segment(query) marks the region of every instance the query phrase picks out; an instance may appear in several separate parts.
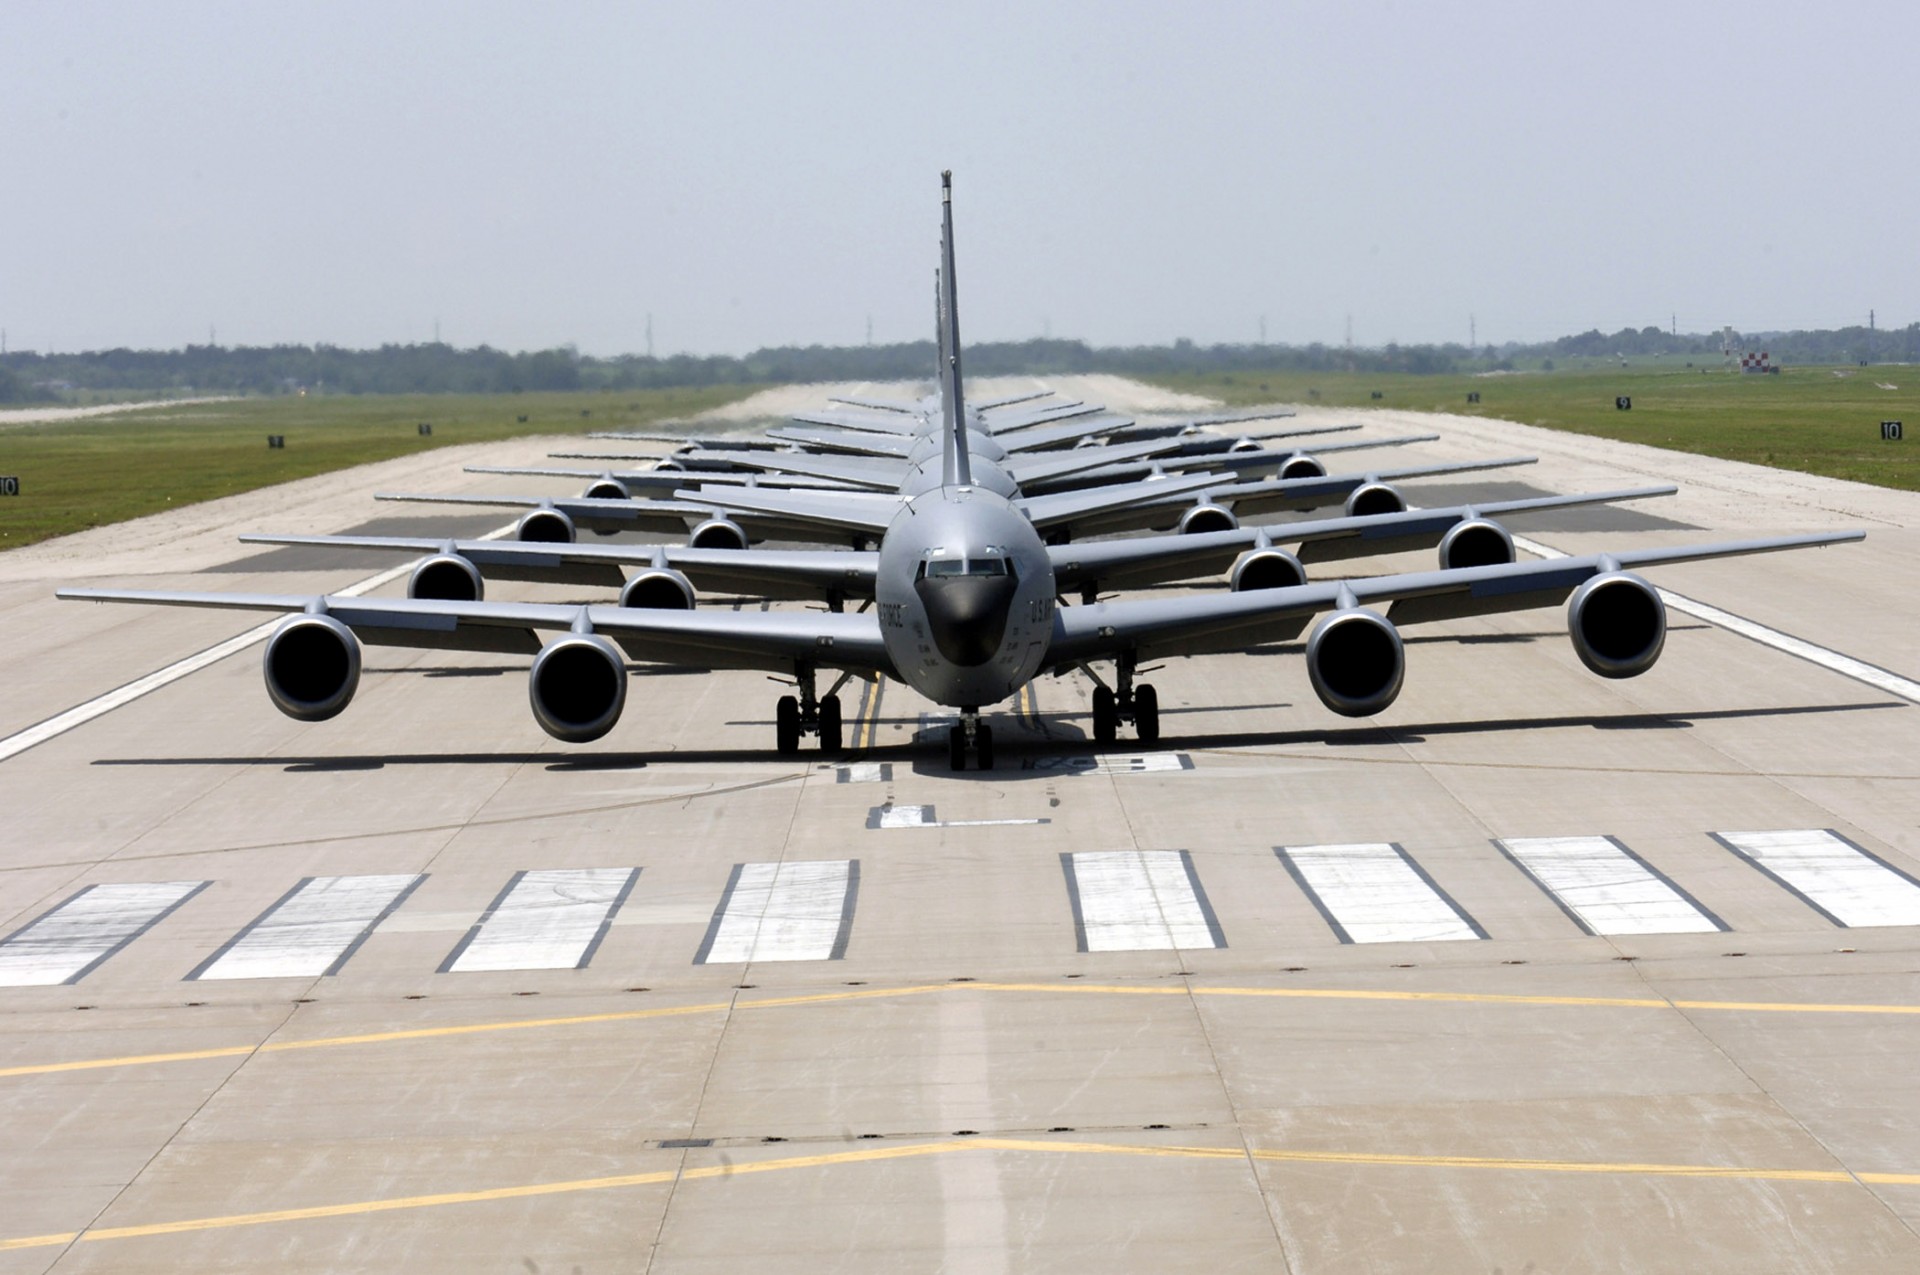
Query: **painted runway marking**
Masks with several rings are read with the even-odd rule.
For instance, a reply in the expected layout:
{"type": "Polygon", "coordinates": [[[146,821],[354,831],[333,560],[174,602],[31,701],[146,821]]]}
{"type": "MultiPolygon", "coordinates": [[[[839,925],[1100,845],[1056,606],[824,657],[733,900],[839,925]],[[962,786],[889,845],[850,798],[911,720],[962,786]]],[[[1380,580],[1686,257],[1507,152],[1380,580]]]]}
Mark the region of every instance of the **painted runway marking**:
{"type": "Polygon", "coordinates": [[[1455,941],[1486,938],[1486,933],[1449,898],[1399,846],[1387,842],[1278,847],[1276,853],[1343,943],[1455,941]]]}
{"type": "MultiPolygon", "coordinates": [[[[1665,604],[1673,609],[1910,701],[1920,703],[1920,683],[1726,611],[1661,588],[1659,593],[1665,604]]],[[[1517,534],[1513,539],[1517,547],[1543,558],[1563,558],[1570,555],[1517,534]]]]}
{"type": "Polygon", "coordinates": [[[110,883],[88,886],[0,941],[0,987],[43,986],[75,983],[208,885],[206,881],[149,883],[110,883]]]}
{"type": "Polygon", "coordinates": [[[1604,836],[1501,838],[1495,843],[1539,884],[1588,933],[1600,935],[1714,932],[1729,928],[1621,843],[1604,836]]]}
{"type": "Polygon", "coordinates": [[[596,869],[522,871],[518,873],[442,965],[439,972],[457,972],[585,968],[639,874],[638,868],[600,868],[596,869]]]}
{"type": "Polygon", "coordinates": [[[1186,851],[1123,850],[1063,853],[1061,859],[1073,911],[1078,951],[1091,952],[1225,948],[1224,936],[1186,851]]]}
{"type": "MultiPolygon", "coordinates": [[[[277,616],[271,620],[5,738],[0,740],[0,763],[28,749],[93,720],[268,638],[287,617],[277,616]]],[[[357,597],[409,574],[416,565],[417,559],[381,572],[334,592],[333,597],[357,597]]],[[[478,537],[487,540],[501,539],[513,533],[516,524],[509,524],[478,537]]]]}
{"type": "Polygon", "coordinates": [[[836,783],[851,783],[891,782],[892,778],[892,763],[857,762],[836,767],[836,783]]]}
{"type": "Polygon", "coordinates": [[[126,1239],[159,1237],[247,1227],[652,1186],[726,1180],[749,1175],[872,1164],[931,1157],[1012,1154],[1035,1156],[1093,1156],[1230,1163],[1243,1172],[1246,1162],[1370,1168],[1588,1175],[1870,1186],[1920,1186],[1920,1173],[1736,1165],[1613,1161],[1573,1161],[1315,1149],[1219,1147],[1061,1141],[1039,1138],[984,1137],[875,1146],[854,1150],[752,1160],[731,1147],[713,1151],[719,1162],[588,1178],[509,1185],[413,1196],[392,1196],[240,1214],[218,1215],[0,1239],[0,1252],[126,1239]]]}
{"type": "Polygon", "coordinates": [[[1837,925],[1850,927],[1920,925],[1920,882],[1831,830],[1776,831],[1713,833],[1714,838],[1754,864],[1837,925]]]}
{"type": "Polygon", "coordinates": [[[258,1054],[385,1045],[522,1031],[542,1031],[872,1000],[888,1000],[933,995],[1038,995],[1144,997],[1171,996],[1201,999],[1441,1004],[1507,1009],[1552,1008],[1804,1015],[1859,1015],[1920,1020],[1920,1004],[1692,1000],[1655,997],[1607,997],[1476,992],[1398,991],[1384,989],[1211,986],[1183,981],[1171,984],[1002,983],[924,984],[741,1000],[725,1000],[570,1016],[485,1021],[329,1037],[281,1039],[172,1052],[18,1064],[0,1068],[0,1079],[249,1057],[258,1054]]]}
{"type": "Polygon", "coordinates": [[[307,878],[186,977],[193,981],[285,977],[312,977],[335,974],[383,918],[395,909],[424,878],[416,874],[307,878]]]}
{"type": "Polygon", "coordinates": [[[857,896],[858,860],[737,864],[694,961],[701,964],[840,959],[844,955],[857,896]]]}
{"type": "Polygon", "coordinates": [[[1139,754],[1116,754],[1047,756],[1023,759],[1022,769],[1040,772],[1056,771],[1075,774],[1118,775],[1179,772],[1195,769],[1190,755],[1176,752],[1156,752],[1139,754]]]}
{"type": "Polygon", "coordinates": [[[933,828],[1033,825],[1045,824],[1051,821],[1047,818],[1026,818],[940,821],[936,818],[934,805],[906,805],[888,804],[870,809],[866,827],[871,829],[933,828]]]}

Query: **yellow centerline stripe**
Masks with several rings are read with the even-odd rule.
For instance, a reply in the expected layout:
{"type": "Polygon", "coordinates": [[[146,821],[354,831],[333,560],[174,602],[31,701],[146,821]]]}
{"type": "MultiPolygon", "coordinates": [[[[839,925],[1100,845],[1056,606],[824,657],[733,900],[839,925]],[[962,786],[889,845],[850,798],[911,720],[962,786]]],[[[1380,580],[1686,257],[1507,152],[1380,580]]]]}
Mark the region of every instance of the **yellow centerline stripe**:
{"type": "Polygon", "coordinates": [[[0,1240],[0,1251],[62,1246],[74,1243],[146,1237],[634,1187],[926,1157],[960,1151],[1113,1156],[1239,1162],[1440,1169],[1470,1169],[1542,1173],[1606,1174],[1653,1177],[1878,1185],[1920,1185],[1920,1174],[1627,1162],[1584,1162],[1486,1157],[1142,1145],[985,1137],[865,1148],[860,1150],[746,1161],[573,1180],[360,1201],[22,1237],[0,1240]]]}
{"type": "Polygon", "coordinates": [[[875,674],[865,698],[865,710],[854,731],[853,747],[855,751],[870,750],[876,745],[880,708],[885,679],[883,675],[875,674]]]}
{"type": "Polygon", "coordinates": [[[1469,1004],[1587,1008],[1667,1009],[1689,1011],[1920,1016],[1920,1005],[1687,1000],[1669,1000],[1656,997],[1600,997],[1320,988],[1189,987],[1183,984],[1141,986],[1082,984],[973,982],[829,992],[560,1017],[493,1021],[301,1040],[288,1040],[187,1051],[0,1067],[0,1078],[245,1056],[255,1054],[432,1039],[510,1031],[569,1027],[725,1012],[781,1008],[874,999],[891,999],[943,992],[1323,1000],[1367,1002],[1469,1004]]]}

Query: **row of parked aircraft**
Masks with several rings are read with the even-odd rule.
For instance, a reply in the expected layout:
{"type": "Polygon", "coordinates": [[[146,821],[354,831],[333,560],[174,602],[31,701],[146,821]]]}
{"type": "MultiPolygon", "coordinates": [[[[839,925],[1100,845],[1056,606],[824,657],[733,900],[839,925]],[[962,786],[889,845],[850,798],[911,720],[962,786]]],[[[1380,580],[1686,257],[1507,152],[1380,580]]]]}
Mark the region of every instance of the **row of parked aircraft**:
{"type": "MultiPolygon", "coordinates": [[[[1405,676],[1401,626],[1567,603],[1570,638],[1583,664],[1602,677],[1633,677],[1652,666],[1665,644],[1664,603],[1634,568],[1859,540],[1860,532],[1792,536],[1520,562],[1503,515],[1671,495],[1671,485],[1420,509],[1408,506],[1400,482],[1529,463],[1529,457],[1330,474],[1322,457],[1431,439],[1432,435],[1304,446],[1305,437],[1359,427],[1237,432],[1276,413],[1144,425],[1038,392],[969,405],[964,396],[950,180],[944,173],[937,297],[938,392],[916,403],[847,398],[757,438],[674,438],[680,449],[649,468],[482,470],[585,479],[580,498],[385,495],[380,498],[521,507],[516,539],[250,535],[245,540],[420,554],[404,599],[180,591],[61,589],[61,598],[287,612],[264,652],[266,689],[277,708],[303,722],[333,718],[355,696],[363,643],[531,655],[529,694],[535,721],[561,741],[587,743],[611,731],[626,705],[628,662],[767,671],[791,678],[797,691],[776,702],[776,749],[790,755],[810,736],[828,753],[843,748],[840,690],[852,678],[892,677],[959,715],[948,741],[951,767],[993,766],[993,731],[980,715],[1043,674],[1081,673],[1093,680],[1092,736],[1106,742],[1127,724],[1142,742],[1159,738],[1158,694],[1136,676],[1143,664],[1175,656],[1238,651],[1307,636],[1304,661],[1322,704],[1343,716],[1371,716],[1394,702],[1405,676]],[[1437,570],[1310,581],[1306,565],[1417,548],[1438,549],[1437,570]],[[485,600],[489,578],[618,589],[606,603],[517,603],[485,600]],[[698,609],[699,594],[825,601],[827,611],[698,609]],[[1134,589],[1225,574],[1220,592],[1139,598],[1134,589]],[[657,533],[675,542],[579,544],[580,531],[657,533]],[[1344,504],[1336,517],[1269,522],[1271,514],[1344,504]]],[[[640,457],[564,452],[560,458],[635,463],[640,457]]]]}

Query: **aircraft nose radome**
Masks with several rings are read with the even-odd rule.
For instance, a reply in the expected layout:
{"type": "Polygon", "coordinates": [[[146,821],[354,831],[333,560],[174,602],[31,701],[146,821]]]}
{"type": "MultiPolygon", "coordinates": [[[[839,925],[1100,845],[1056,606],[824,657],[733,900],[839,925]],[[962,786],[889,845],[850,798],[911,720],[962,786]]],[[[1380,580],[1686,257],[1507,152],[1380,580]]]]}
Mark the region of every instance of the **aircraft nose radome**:
{"type": "Polygon", "coordinates": [[[990,661],[1001,646],[1017,584],[1011,577],[965,577],[923,578],[915,583],[916,592],[925,610],[936,645],[944,657],[958,666],[977,667],[990,661]]]}

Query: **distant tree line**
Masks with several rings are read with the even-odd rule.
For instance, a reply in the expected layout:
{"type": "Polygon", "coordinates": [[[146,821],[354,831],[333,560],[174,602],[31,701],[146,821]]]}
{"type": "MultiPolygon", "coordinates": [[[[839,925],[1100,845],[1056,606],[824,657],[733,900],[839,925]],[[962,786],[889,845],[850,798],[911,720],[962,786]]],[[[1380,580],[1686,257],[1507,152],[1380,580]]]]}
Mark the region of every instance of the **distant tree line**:
{"type": "MultiPolygon", "coordinates": [[[[936,354],[931,340],[888,345],[780,347],[759,350],[742,357],[689,355],[590,357],[569,347],[512,353],[485,346],[461,350],[439,342],[355,350],[330,345],[253,347],[190,346],[168,351],[119,349],[67,354],[11,352],[0,357],[0,403],[48,400],[74,390],[270,395],[305,390],[334,393],[497,393],[751,385],[818,381],[912,379],[930,376],[936,354]]],[[[1722,335],[1673,334],[1651,326],[1605,334],[1596,329],[1545,343],[1469,347],[1452,344],[1350,348],[1336,345],[1198,344],[1182,338],[1169,346],[1093,347],[1081,341],[1048,339],[968,345],[965,366],[971,375],[1060,375],[1096,371],[1139,376],[1271,370],[1389,372],[1432,374],[1549,365],[1554,358],[1671,355],[1706,360],[1721,356],[1722,335]]],[[[1737,335],[1735,349],[1766,349],[1777,363],[1920,362],[1920,322],[1897,330],[1847,329],[1737,335]]]]}

